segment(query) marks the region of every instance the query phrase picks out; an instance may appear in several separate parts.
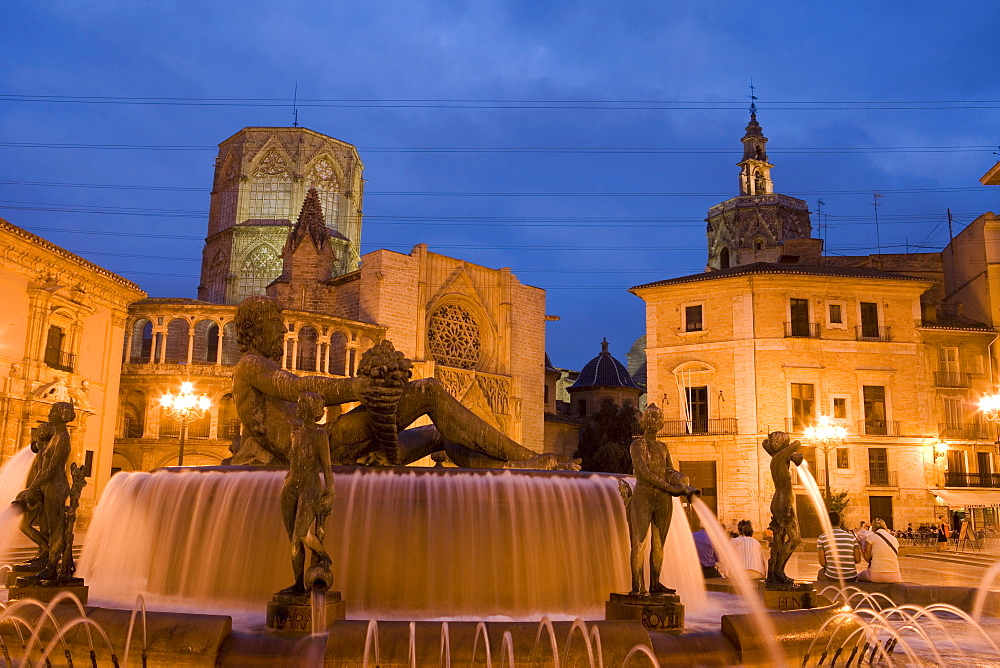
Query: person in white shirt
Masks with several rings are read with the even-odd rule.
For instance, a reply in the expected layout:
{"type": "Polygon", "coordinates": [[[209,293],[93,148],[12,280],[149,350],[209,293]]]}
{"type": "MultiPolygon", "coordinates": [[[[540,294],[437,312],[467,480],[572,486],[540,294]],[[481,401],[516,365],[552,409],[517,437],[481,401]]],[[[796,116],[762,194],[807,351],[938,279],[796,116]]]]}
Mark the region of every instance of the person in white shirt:
{"type": "Polygon", "coordinates": [[[871,532],[863,549],[864,558],[869,562],[869,568],[858,574],[858,580],[888,583],[901,581],[900,569],[898,559],[899,542],[888,530],[885,521],[879,518],[874,518],[873,525],[875,531],[871,532]]]}
{"type": "Polygon", "coordinates": [[[737,568],[743,567],[751,579],[763,579],[767,572],[767,562],[763,555],[761,546],[758,540],[752,537],[754,532],[752,524],[749,520],[741,520],[737,527],[739,535],[731,541],[733,549],[739,562],[733,566],[737,568]]]}

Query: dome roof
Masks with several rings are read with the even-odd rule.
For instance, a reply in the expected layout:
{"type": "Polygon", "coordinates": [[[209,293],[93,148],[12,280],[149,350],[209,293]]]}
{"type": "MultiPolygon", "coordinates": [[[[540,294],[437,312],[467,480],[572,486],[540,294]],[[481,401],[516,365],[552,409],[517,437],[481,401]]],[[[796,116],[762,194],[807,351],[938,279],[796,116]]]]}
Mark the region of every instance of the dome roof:
{"type": "Polygon", "coordinates": [[[641,391],[640,387],[633,381],[625,366],[612,356],[608,350],[608,344],[606,337],[602,342],[602,350],[600,354],[588,362],[581,371],[577,380],[568,390],[577,390],[594,387],[622,387],[641,391]]]}

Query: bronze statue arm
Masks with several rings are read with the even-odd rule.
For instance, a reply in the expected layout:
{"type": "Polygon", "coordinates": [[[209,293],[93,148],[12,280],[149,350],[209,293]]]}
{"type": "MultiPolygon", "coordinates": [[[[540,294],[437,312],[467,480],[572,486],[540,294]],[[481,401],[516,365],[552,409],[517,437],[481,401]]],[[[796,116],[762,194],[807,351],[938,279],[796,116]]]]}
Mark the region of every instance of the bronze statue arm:
{"type": "Polygon", "coordinates": [[[57,435],[50,442],[44,453],[48,455],[43,461],[35,477],[27,487],[25,491],[30,495],[38,491],[39,487],[49,481],[63,469],[69,454],[69,446],[67,441],[57,435]]]}
{"type": "Polygon", "coordinates": [[[241,360],[241,364],[248,362],[250,382],[253,387],[266,395],[292,402],[296,401],[302,392],[313,392],[322,396],[326,405],[336,405],[360,400],[362,392],[368,381],[364,377],[341,378],[333,378],[317,376],[300,377],[279,367],[271,361],[266,367],[262,364],[254,364],[249,360],[241,360]]]}
{"type": "Polygon", "coordinates": [[[648,449],[643,447],[642,438],[634,440],[630,449],[632,457],[634,472],[637,479],[644,481],[654,487],[674,496],[688,495],[689,491],[686,486],[673,484],[664,477],[658,475],[650,466],[648,449]]]}

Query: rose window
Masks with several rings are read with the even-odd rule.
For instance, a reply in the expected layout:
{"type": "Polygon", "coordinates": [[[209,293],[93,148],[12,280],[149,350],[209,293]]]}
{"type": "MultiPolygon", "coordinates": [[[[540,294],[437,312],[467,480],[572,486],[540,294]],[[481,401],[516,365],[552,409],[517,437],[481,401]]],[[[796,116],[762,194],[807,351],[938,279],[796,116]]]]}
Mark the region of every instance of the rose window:
{"type": "Polygon", "coordinates": [[[428,328],[428,343],[431,354],[437,363],[447,366],[465,369],[475,368],[480,359],[482,346],[479,328],[471,314],[460,306],[453,304],[439,307],[430,316],[428,328]]]}

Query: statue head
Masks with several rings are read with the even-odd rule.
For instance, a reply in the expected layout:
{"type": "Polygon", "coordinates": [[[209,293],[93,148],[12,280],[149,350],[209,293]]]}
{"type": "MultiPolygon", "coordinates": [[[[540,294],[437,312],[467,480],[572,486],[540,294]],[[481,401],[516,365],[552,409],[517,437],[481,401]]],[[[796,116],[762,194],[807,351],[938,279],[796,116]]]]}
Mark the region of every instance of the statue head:
{"type": "Polygon", "coordinates": [[[32,452],[38,453],[42,450],[54,434],[54,429],[51,424],[47,422],[43,422],[38,427],[34,429],[30,445],[32,452]]]}
{"type": "Polygon", "coordinates": [[[658,432],[663,428],[663,415],[661,410],[657,407],[655,403],[650,403],[642,413],[639,422],[640,427],[643,433],[645,433],[651,430],[658,432]]]}
{"type": "Polygon", "coordinates": [[[49,422],[66,424],[74,420],[76,416],[75,410],[72,404],[68,402],[56,402],[51,406],[49,414],[49,422]]]}
{"type": "Polygon", "coordinates": [[[314,422],[323,416],[325,405],[323,398],[318,394],[311,392],[303,392],[298,396],[296,412],[299,418],[305,421],[314,422]]]}
{"type": "Polygon", "coordinates": [[[791,442],[789,436],[786,432],[778,431],[770,433],[768,437],[763,441],[762,445],[765,451],[773,457],[776,453],[790,446],[798,447],[799,441],[791,442]]]}
{"type": "Polygon", "coordinates": [[[246,297],[237,307],[235,318],[237,343],[242,353],[255,353],[276,361],[281,359],[284,347],[284,335],[287,330],[284,324],[280,303],[273,298],[261,295],[246,297]]]}

